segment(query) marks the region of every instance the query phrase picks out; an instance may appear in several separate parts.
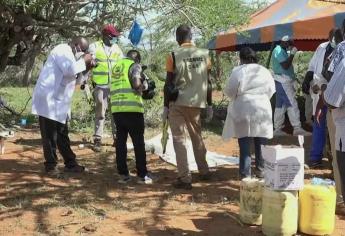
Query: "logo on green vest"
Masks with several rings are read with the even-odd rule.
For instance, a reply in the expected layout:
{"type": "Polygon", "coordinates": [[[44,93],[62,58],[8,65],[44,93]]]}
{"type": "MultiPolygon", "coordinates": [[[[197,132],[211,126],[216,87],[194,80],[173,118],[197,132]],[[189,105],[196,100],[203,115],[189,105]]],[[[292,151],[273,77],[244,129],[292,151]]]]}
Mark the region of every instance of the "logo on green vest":
{"type": "Polygon", "coordinates": [[[115,79],[118,79],[124,75],[124,73],[125,65],[121,63],[121,64],[116,66],[113,71],[113,75],[115,79]]]}

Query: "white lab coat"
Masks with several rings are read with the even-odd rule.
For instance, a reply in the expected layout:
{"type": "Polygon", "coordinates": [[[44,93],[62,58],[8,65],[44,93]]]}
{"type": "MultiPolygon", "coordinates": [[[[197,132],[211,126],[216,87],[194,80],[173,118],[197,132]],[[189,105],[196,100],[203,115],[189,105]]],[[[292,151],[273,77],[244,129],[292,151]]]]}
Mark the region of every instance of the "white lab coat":
{"type": "Polygon", "coordinates": [[[254,137],[273,138],[272,110],[270,100],[270,99],[275,92],[275,85],[274,80],[269,70],[258,64],[246,64],[235,67],[226,83],[226,86],[224,92],[230,99],[227,112],[227,115],[223,130],[223,139],[228,140],[231,138],[254,137]]]}
{"type": "Polygon", "coordinates": [[[323,68],[324,58],[326,51],[327,45],[328,47],[329,42],[325,42],[325,43],[320,44],[316,50],[309,64],[308,71],[313,71],[314,75],[313,79],[310,84],[310,94],[313,100],[313,115],[315,115],[316,108],[319,98],[321,91],[317,94],[313,93],[312,88],[314,85],[318,85],[321,88],[322,85],[328,83],[326,79],[323,77],[322,72],[323,68]]]}
{"type": "Polygon", "coordinates": [[[70,114],[70,110],[72,98],[75,88],[77,74],[86,70],[85,60],[81,58],[77,62],[71,48],[68,44],[60,44],[53,49],[49,55],[41,71],[36,85],[33,94],[32,113],[36,115],[42,116],[61,123],[65,124],[69,114],[70,114]]]}

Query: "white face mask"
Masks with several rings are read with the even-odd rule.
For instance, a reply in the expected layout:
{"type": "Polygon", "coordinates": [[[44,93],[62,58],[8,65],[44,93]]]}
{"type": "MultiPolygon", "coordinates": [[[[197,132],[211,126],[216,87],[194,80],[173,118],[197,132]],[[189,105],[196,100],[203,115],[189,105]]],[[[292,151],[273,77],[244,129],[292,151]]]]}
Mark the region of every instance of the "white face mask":
{"type": "Polygon", "coordinates": [[[75,59],[78,60],[82,57],[85,53],[81,51],[80,47],[78,45],[79,49],[75,46],[74,48],[75,52],[75,59]]]}
{"type": "Polygon", "coordinates": [[[111,45],[113,45],[117,43],[118,43],[118,38],[116,37],[114,37],[109,41],[111,45]]]}

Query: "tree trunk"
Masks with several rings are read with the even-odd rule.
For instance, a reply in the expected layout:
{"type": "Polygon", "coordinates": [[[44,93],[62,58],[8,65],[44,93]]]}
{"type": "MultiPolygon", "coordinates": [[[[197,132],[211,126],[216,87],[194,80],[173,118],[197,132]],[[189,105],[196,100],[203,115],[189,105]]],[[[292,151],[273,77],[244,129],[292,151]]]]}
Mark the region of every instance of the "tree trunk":
{"type": "Polygon", "coordinates": [[[34,68],[36,58],[40,52],[42,44],[41,42],[37,42],[33,44],[32,48],[29,53],[29,57],[26,63],[25,72],[22,80],[22,84],[27,87],[30,83],[32,78],[32,72],[34,68]]]}
{"type": "Polygon", "coordinates": [[[30,84],[32,76],[32,72],[34,67],[34,63],[35,61],[36,55],[34,56],[30,56],[29,59],[28,59],[25,67],[25,71],[22,81],[23,86],[28,86],[30,84]]]}

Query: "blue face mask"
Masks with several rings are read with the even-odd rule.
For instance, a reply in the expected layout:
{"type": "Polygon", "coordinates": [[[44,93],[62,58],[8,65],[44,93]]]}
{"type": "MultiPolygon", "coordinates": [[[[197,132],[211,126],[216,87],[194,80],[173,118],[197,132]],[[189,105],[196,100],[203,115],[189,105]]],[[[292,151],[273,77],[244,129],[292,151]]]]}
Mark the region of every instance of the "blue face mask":
{"type": "Polygon", "coordinates": [[[112,37],[114,38],[110,39],[110,41],[109,41],[111,45],[117,44],[118,42],[118,38],[116,37],[112,37]]]}

